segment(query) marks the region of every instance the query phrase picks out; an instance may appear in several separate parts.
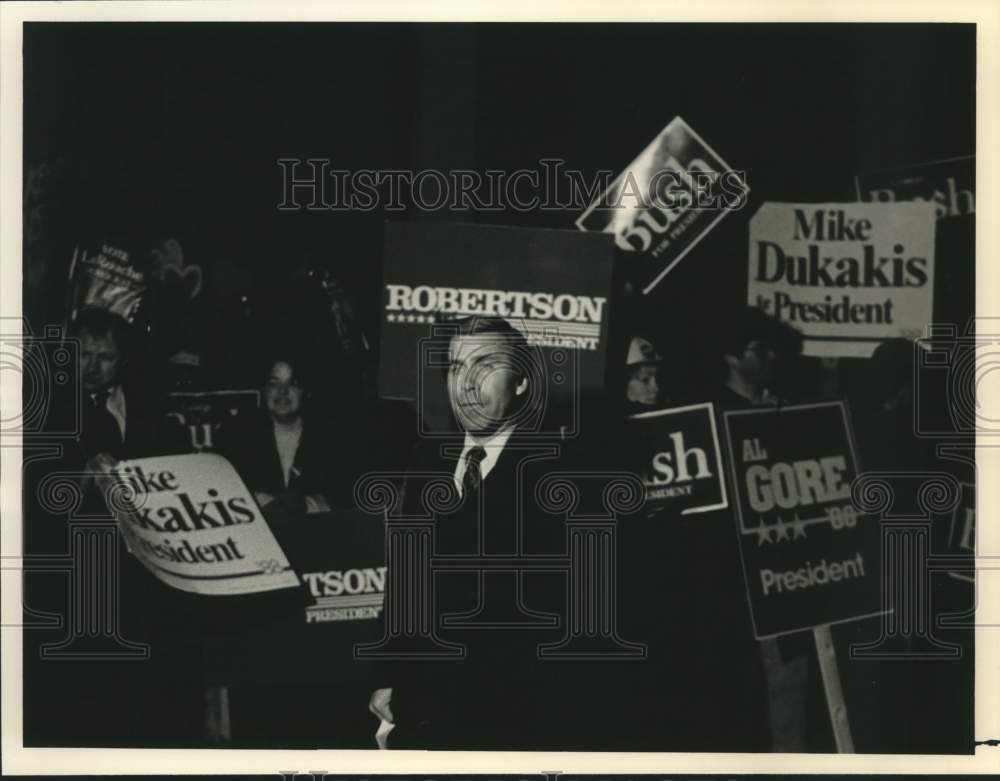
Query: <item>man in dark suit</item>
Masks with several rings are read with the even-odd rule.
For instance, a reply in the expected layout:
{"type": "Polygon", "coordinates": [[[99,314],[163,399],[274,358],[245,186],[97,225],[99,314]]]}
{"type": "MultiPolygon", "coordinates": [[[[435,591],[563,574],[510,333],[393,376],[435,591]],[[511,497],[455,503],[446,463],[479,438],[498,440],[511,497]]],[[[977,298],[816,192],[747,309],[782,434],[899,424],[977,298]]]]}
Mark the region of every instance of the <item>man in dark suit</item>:
{"type": "MultiPolygon", "coordinates": [[[[183,744],[196,738],[201,690],[191,671],[198,651],[185,624],[190,617],[181,594],[157,581],[136,558],[129,554],[122,539],[118,549],[117,593],[100,594],[103,599],[114,600],[118,631],[128,642],[149,644],[150,656],[145,659],[103,659],[72,665],[48,665],[45,684],[67,702],[90,702],[87,708],[62,707],[56,698],[50,704],[51,734],[64,734],[68,744],[122,746],[183,744]]],[[[180,452],[185,433],[164,426],[162,411],[154,393],[140,391],[137,384],[126,381],[130,371],[129,324],[120,316],[99,308],[85,308],[78,315],[67,334],[79,344],[80,430],[75,447],[66,448],[64,468],[80,473],[84,492],[80,515],[109,516],[110,512],[94,479],[100,473],[109,471],[122,460],[180,452]]],[[[51,545],[64,544],[65,528],[51,529],[51,545]]]]}
{"type": "MultiPolygon", "coordinates": [[[[464,645],[464,658],[394,663],[385,672],[391,687],[376,691],[370,707],[379,717],[395,726],[388,742],[391,747],[461,749],[531,749],[545,728],[541,670],[536,647],[541,640],[555,640],[561,583],[556,574],[530,574],[488,569],[484,571],[440,572],[433,576],[435,629],[444,642],[464,645]]],[[[535,466],[552,468],[555,450],[538,445],[528,434],[538,421],[540,394],[531,392],[533,357],[523,335],[500,317],[479,317],[463,321],[449,344],[448,397],[459,432],[451,441],[435,439],[419,449],[416,468],[407,481],[404,514],[424,514],[425,489],[435,480],[454,489],[452,505],[435,513],[434,555],[478,558],[558,552],[564,530],[536,522],[533,492],[535,466]]],[[[388,577],[394,577],[391,559],[388,577]]]]}
{"type": "Polygon", "coordinates": [[[164,436],[162,409],[155,403],[154,394],[140,392],[136,382],[129,383],[126,379],[129,367],[129,327],[126,321],[114,313],[96,308],[83,309],[70,328],[69,335],[79,340],[79,379],[83,393],[81,415],[81,431],[78,443],[86,471],[100,471],[108,469],[118,460],[170,453],[176,450],[180,440],[180,431],[176,439],[164,436]]]}

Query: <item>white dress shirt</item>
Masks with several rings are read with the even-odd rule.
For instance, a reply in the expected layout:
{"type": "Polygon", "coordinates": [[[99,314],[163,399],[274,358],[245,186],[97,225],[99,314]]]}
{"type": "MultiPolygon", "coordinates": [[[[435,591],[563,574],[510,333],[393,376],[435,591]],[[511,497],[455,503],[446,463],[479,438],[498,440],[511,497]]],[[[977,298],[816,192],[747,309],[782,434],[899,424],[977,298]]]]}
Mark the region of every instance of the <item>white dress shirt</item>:
{"type": "Polygon", "coordinates": [[[464,447],[456,467],[453,479],[460,496],[463,495],[462,484],[468,464],[467,457],[470,451],[476,447],[482,447],[485,451],[485,455],[480,465],[481,476],[484,480],[497,462],[500,455],[514,430],[514,426],[508,426],[494,434],[483,442],[478,442],[466,431],[464,447]]]}

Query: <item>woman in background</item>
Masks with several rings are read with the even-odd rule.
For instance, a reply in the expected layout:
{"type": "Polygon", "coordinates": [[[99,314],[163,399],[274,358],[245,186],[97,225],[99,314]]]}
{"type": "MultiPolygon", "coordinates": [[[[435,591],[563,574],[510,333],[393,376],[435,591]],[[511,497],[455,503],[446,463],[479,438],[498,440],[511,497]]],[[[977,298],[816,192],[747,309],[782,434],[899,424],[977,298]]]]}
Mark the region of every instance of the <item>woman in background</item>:
{"type": "Polygon", "coordinates": [[[308,409],[311,397],[297,362],[283,354],[270,363],[262,390],[263,407],[265,414],[253,427],[231,458],[262,509],[267,508],[269,518],[277,513],[293,517],[330,510],[329,490],[334,481],[337,462],[333,449],[338,446],[321,433],[321,428],[308,409]]]}

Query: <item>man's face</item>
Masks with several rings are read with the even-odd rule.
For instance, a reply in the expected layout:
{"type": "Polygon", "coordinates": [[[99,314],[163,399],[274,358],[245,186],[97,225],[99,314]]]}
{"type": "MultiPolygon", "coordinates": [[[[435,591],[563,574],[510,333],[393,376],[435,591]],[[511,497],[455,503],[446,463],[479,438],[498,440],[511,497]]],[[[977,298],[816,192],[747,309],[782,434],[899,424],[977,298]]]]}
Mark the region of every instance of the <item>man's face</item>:
{"type": "Polygon", "coordinates": [[[527,381],[515,367],[515,350],[503,336],[495,334],[475,334],[453,337],[449,346],[448,394],[453,413],[462,430],[475,434],[491,433],[499,429],[513,417],[519,407],[519,398],[526,391],[527,381]]]}
{"type": "Polygon", "coordinates": [[[657,404],[659,393],[658,378],[659,364],[646,364],[639,366],[632,370],[626,389],[626,399],[630,402],[651,406],[657,404]]]}
{"type": "Polygon", "coordinates": [[[276,421],[284,423],[290,423],[300,417],[304,393],[298,381],[290,364],[279,360],[272,367],[267,381],[264,387],[264,398],[267,409],[276,421]]]}
{"type": "Polygon", "coordinates": [[[764,340],[752,340],[747,345],[739,359],[736,368],[747,383],[757,390],[765,390],[773,380],[776,357],[774,348],[764,340]]]}
{"type": "Polygon", "coordinates": [[[85,331],[80,336],[81,381],[86,393],[96,393],[118,384],[121,365],[120,347],[114,335],[110,333],[99,338],[85,331]]]}

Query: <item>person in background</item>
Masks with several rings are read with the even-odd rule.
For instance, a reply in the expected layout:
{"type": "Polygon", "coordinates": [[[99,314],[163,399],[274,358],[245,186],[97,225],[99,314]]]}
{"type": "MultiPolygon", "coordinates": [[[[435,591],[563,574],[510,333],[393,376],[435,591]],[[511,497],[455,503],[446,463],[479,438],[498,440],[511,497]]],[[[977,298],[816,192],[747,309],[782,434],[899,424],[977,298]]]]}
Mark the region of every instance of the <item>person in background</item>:
{"type": "Polygon", "coordinates": [[[734,326],[722,340],[722,358],[723,374],[721,386],[717,390],[715,402],[724,410],[779,403],[772,389],[779,357],[779,351],[784,344],[780,327],[776,320],[757,308],[746,307],[737,318],[734,326]]]}
{"type": "Polygon", "coordinates": [[[327,493],[338,461],[336,449],[343,447],[344,442],[329,439],[323,435],[319,424],[308,412],[311,393],[302,373],[300,362],[285,354],[269,362],[262,389],[262,402],[264,414],[238,442],[230,459],[268,517],[297,517],[307,513],[328,512],[331,506],[327,493]]]}
{"type": "MultiPolygon", "coordinates": [[[[736,596],[743,588],[734,584],[728,602],[742,627],[739,638],[732,637],[732,646],[743,658],[741,662],[751,673],[760,701],[760,715],[770,731],[769,747],[773,752],[805,752],[817,718],[811,706],[815,698],[811,692],[821,685],[811,635],[801,633],[760,641],[753,639],[745,595],[736,596]]],[[[794,386],[803,340],[800,332],[757,308],[745,307],[721,342],[722,381],[716,389],[713,400],[720,416],[724,411],[785,404],[788,400],[776,390],[780,386],[794,386]]],[[[725,550],[730,562],[728,569],[739,573],[739,554],[732,536],[732,511],[720,514],[721,526],[726,530],[717,535],[707,535],[703,541],[718,553],[725,550]]]]}
{"type": "Polygon", "coordinates": [[[627,411],[631,413],[643,412],[655,407],[661,402],[662,393],[659,373],[662,358],[650,340],[640,336],[634,336],[630,341],[626,362],[626,367],[628,372],[625,392],[627,411]]]}
{"type": "Polygon", "coordinates": [[[103,471],[111,468],[118,460],[172,452],[175,448],[162,449],[173,442],[163,440],[162,411],[155,401],[155,394],[142,391],[125,377],[129,368],[129,325],[121,316],[99,308],[84,308],[71,325],[67,336],[79,340],[79,383],[83,393],[78,444],[86,472],[103,471]]]}
{"type": "Polygon", "coordinates": [[[202,352],[196,348],[184,348],[171,355],[166,362],[165,381],[171,392],[195,392],[203,390],[206,386],[204,360],[202,352]]]}
{"type": "Polygon", "coordinates": [[[866,364],[859,390],[852,398],[852,414],[855,420],[855,431],[863,467],[867,470],[904,469],[914,471],[927,470],[934,467],[933,448],[914,434],[914,411],[915,393],[914,382],[915,344],[907,339],[890,339],[879,344],[866,364]]]}
{"type": "Polygon", "coordinates": [[[270,362],[261,392],[265,415],[254,427],[247,442],[242,443],[234,463],[261,508],[270,508],[269,515],[279,508],[297,515],[309,512],[322,512],[331,509],[323,493],[324,463],[321,442],[317,440],[313,427],[305,423],[305,409],[310,394],[295,361],[284,356],[270,362]]]}
{"type": "MultiPolygon", "coordinates": [[[[125,642],[149,645],[148,658],[117,659],[97,656],[68,665],[49,663],[45,669],[45,721],[54,734],[66,734],[74,745],[172,747],[197,741],[202,693],[196,664],[200,650],[190,631],[190,614],[183,594],[159,582],[128,549],[121,534],[114,549],[95,546],[87,551],[102,574],[99,588],[115,589],[106,594],[94,592],[114,608],[114,629],[125,642]]],[[[80,515],[110,520],[113,516],[95,478],[112,470],[119,461],[175,454],[183,451],[183,432],[164,421],[160,389],[146,379],[141,387],[135,379],[143,374],[130,361],[139,354],[127,321],[106,309],[82,308],[68,330],[68,337],[79,349],[78,384],[72,387],[81,392],[74,404],[64,403],[62,413],[79,410],[77,446],[66,448],[64,469],[78,474],[83,493],[80,515]]],[[[67,545],[66,528],[53,524],[48,545],[67,545]]],[[[60,548],[47,547],[43,553],[50,556],[60,548]]],[[[102,616],[100,630],[107,631],[102,616]]]]}

